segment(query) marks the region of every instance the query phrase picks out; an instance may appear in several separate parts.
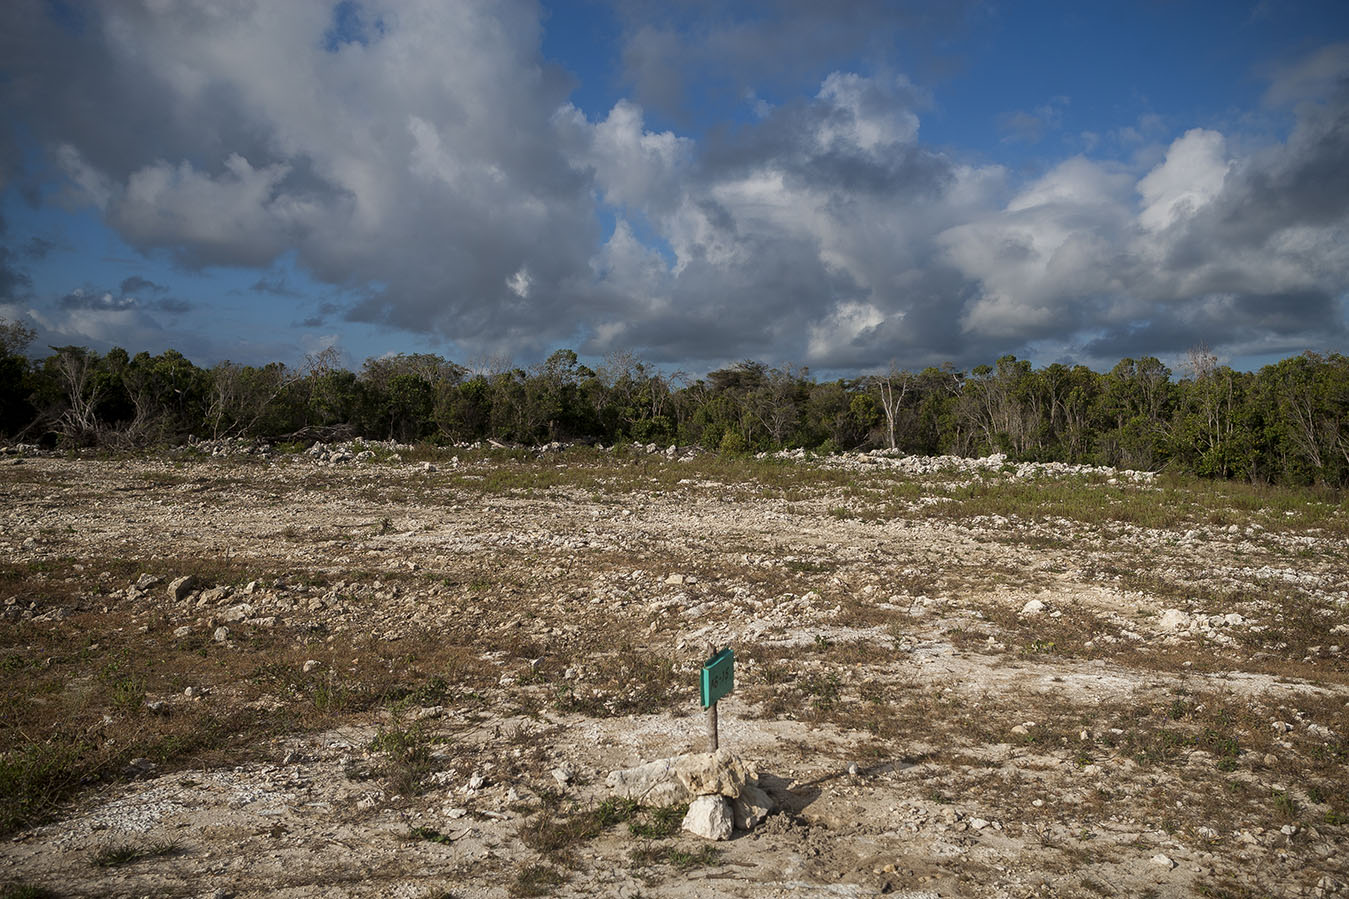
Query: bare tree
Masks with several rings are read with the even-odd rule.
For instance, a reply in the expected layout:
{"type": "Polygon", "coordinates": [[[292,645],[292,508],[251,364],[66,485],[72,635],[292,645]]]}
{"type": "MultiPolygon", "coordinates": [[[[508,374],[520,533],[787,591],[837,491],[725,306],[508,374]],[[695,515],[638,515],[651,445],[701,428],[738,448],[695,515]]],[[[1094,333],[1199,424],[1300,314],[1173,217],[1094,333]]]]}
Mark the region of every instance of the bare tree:
{"type": "Polygon", "coordinates": [[[92,380],[96,365],[96,357],[82,346],[51,347],[56,354],[48,361],[66,393],[67,407],[58,418],[58,427],[65,436],[82,442],[97,432],[97,424],[95,410],[101,397],[101,386],[92,380]]]}
{"type": "Polygon", "coordinates": [[[913,377],[910,372],[898,370],[893,360],[888,371],[885,375],[874,376],[873,381],[878,391],[880,403],[886,419],[888,442],[889,449],[897,449],[896,432],[896,419],[898,411],[902,408],[905,399],[913,384],[913,377]]]}
{"type": "Polygon", "coordinates": [[[302,374],[279,363],[273,363],[261,368],[247,367],[224,360],[212,369],[210,400],[206,416],[211,425],[214,438],[241,436],[251,431],[266,413],[269,407],[293,384],[300,380],[302,374]]]}

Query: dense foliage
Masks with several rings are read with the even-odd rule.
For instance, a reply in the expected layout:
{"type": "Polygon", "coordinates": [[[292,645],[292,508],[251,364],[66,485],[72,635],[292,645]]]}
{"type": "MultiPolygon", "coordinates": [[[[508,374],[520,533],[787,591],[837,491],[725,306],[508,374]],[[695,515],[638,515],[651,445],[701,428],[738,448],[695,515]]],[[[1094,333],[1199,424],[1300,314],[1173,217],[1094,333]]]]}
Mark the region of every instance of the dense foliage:
{"type": "Polygon", "coordinates": [[[630,356],[613,357],[596,372],[562,349],[532,368],[473,371],[432,354],[369,358],[358,373],[339,367],[332,352],[312,357],[299,370],[277,363],[256,367],[224,362],[203,370],[172,349],[157,356],[63,346],[35,363],[22,354],[34,335],[17,324],[0,322],[0,432],[11,438],[70,446],[138,446],[183,442],[189,435],[284,440],[350,438],[467,442],[484,439],[530,444],[559,440],[694,444],[731,453],[799,446],[824,451],[886,446],[913,453],[978,455],[1000,450],[1015,459],[1107,464],[1128,468],[1184,470],[1211,477],[1294,484],[1347,485],[1349,475],[1349,357],[1306,353],[1250,373],[1221,366],[1205,350],[1191,353],[1185,376],[1178,379],[1157,358],[1125,359],[1107,373],[1056,363],[1038,370],[1010,355],[966,372],[950,366],[820,382],[807,373],[746,361],[696,379],[664,375],[630,356]]]}

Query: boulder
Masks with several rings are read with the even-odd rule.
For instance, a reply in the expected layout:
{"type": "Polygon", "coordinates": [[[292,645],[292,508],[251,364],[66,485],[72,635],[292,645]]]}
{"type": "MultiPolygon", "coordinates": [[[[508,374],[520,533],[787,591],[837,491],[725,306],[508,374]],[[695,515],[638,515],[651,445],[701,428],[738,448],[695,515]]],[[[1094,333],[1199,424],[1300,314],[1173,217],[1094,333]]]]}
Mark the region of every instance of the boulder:
{"type": "Polygon", "coordinates": [[[693,797],[672,773],[676,758],[660,760],[636,767],[611,772],[606,779],[606,785],[618,796],[636,801],[649,806],[666,806],[688,801],[693,797]]]}
{"type": "Polygon", "coordinates": [[[170,598],[176,601],[180,601],[186,597],[192,590],[196,588],[198,581],[194,575],[187,575],[175,579],[168,584],[167,592],[170,598]]]}
{"type": "Polygon", "coordinates": [[[703,838],[713,840],[726,840],[732,835],[734,820],[731,804],[726,797],[719,795],[702,795],[693,800],[682,823],[683,829],[703,838]]]}
{"type": "Polygon", "coordinates": [[[755,784],[746,784],[738,797],[732,801],[732,806],[734,826],[738,829],[746,831],[754,829],[774,810],[775,804],[772,798],[755,784]]]}
{"type": "Polygon", "coordinates": [[[686,802],[700,795],[721,795],[731,799],[739,797],[746,785],[756,781],[757,772],[737,756],[725,750],[714,753],[694,753],[656,761],[629,769],[613,771],[607,776],[606,785],[616,794],[652,807],[686,802]]]}
{"type": "Polygon", "coordinates": [[[719,750],[714,753],[687,754],[674,759],[672,773],[692,796],[717,794],[734,799],[740,795],[746,784],[757,781],[757,772],[738,757],[726,750],[719,750]]]}

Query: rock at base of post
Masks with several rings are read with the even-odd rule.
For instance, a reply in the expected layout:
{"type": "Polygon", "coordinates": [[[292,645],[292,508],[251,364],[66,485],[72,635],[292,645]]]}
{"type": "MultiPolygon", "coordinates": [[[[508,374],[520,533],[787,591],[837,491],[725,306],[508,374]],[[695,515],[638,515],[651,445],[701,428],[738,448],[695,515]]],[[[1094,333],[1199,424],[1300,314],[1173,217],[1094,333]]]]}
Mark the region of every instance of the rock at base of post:
{"type": "Polygon", "coordinates": [[[721,795],[704,795],[698,797],[691,802],[682,824],[683,829],[698,836],[711,840],[725,840],[730,838],[734,827],[734,817],[730,801],[721,795]]]}

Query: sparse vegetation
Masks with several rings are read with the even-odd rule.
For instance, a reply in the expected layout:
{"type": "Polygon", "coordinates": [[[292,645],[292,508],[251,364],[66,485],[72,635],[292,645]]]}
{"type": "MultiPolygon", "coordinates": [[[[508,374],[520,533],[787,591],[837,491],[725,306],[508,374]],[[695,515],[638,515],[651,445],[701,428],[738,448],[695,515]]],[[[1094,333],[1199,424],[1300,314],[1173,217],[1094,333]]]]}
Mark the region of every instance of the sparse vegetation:
{"type": "Polygon", "coordinates": [[[148,859],[167,857],[181,852],[182,844],[176,841],[152,841],[142,842],[121,842],[109,844],[96,852],[93,857],[93,863],[99,867],[116,867],[128,865],[148,859]]]}
{"type": "MultiPolygon", "coordinates": [[[[305,443],[296,457],[268,467],[224,458],[32,460],[0,468],[12,554],[0,567],[0,666],[11,688],[0,697],[0,827],[7,836],[118,796],[169,788],[211,807],[210,772],[266,783],[281,808],[344,821],[391,854],[442,863],[493,846],[480,871],[522,896],[574,889],[598,865],[640,888],[725,862],[725,877],[744,877],[742,841],[711,847],[678,839],[687,805],[653,808],[605,794],[605,766],[629,765],[635,732],[645,753],[701,747],[695,676],[709,642],[735,646],[737,687],[724,722],[762,769],[785,775],[806,811],[772,818],[755,851],[822,846],[821,860],[840,858],[847,832],[825,822],[865,817],[914,839],[1034,847],[1037,874],[1066,893],[1140,894],[1133,869],[1157,852],[1154,835],[1199,846],[1240,870],[1248,833],[1285,853],[1256,884],[1319,864],[1302,835],[1315,828],[1324,842],[1346,839],[1348,636],[1341,636],[1345,513],[1330,494],[1165,476],[1151,481],[958,465],[925,475],[845,458],[800,464],[749,455],[675,460],[640,451],[420,448],[337,465],[311,463],[305,443]],[[176,599],[167,584],[187,572],[200,584],[176,599]],[[136,521],[135,541],[118,539],[122,520],[136,521]],[[407,468],[423,456],[437,472],[407,468]]],[[[247,832],[279,857],[310,833],[302,815],[278,813],[247,832]]],[[[147,852],[177,831],[155,831],[107,856],[130,881],[158,876],[147,852]]],[[[858,868],[858,880],[880,888],[888,861],[858,868]]],[[[62,876],[80,884],[100,869],[84,857],[62,876]]],[[[833,883],[838,873],[822,861],[799,876],[833,883]]],[[[999,848],[998,865],[1020,871],[1017,851],[999,848]]],[[[201,871],[195,843],[174,864],[201,871]]],[[[457,882],[437,868],[425,886],[457,882]]],[[[969,874],[940,861],[941,877],[969,874]]],[[[13,872],[46,883],[46,870],[13,872]]]]}

